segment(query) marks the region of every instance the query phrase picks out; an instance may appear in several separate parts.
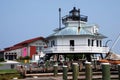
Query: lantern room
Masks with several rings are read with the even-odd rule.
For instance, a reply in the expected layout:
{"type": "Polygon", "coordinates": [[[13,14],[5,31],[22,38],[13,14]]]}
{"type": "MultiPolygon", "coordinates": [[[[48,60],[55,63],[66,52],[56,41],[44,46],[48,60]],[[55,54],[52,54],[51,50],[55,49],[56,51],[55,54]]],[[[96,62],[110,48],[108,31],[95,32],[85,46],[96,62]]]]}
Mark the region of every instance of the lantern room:
{"type": "Polygon", "coordinates": [[[63,24],[67,21],[82,21],[87,22],[88,17],[80,14],[80,9],[76,9],[76,7],[72,7],[74,8],[70,11],[69,10],[69,15],[64,16],[62,19],[63,24]]]}

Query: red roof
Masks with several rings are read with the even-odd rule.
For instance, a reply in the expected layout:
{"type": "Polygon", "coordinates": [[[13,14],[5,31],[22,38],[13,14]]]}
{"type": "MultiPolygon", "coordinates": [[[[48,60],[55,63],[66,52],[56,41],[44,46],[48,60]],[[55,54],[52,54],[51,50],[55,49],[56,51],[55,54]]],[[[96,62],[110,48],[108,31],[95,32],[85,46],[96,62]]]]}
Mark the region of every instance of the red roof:
{"type": "Polygon", "coordinates": [[[4,50],[0,50],[0,52],[4,52],[4,50]]]}
{"type": "Polygon", "coordinates": [[[42,37],[37,37],[35,38],[34,38],[27,40],[24,41],[14,45],[14,46],[9,47],[5,48],[5,51],[8,51],[18,49],[24,47],[25,47],[25,45],[33,42],[38,40],[42,40],[46,42],[48,41],[44,38],[42,37]]]}
{"type": "Polygon", "coordinates": [[[31,38],[33,39],[26,40],[15,45],[13,46],[24,45],[25,45],[38,40],[42,40],[46,42],[47,40],[45,38],[41,37],[37,37],[35,38],[31,38]]]}
{"type": "Polygon", "coordinates": [[[5,51],[8,51],[18,49],[23,47],[25,46],[13,46],[5,48],[5,51]]]}

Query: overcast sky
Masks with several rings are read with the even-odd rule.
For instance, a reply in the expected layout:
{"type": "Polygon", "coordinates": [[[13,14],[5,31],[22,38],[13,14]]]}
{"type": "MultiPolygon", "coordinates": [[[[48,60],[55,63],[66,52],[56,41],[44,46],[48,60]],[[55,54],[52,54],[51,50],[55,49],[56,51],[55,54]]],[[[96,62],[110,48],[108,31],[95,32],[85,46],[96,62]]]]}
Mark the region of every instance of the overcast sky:
{"type": "MultiPolygon", "coordinates": [[[[2,49],[13,45],[19,42],[29,39],[41,36],[46,37],[52,33],[53,33],[53,30],[59,26],[58,19],[59,18],[58,13],[58,8],[61,8],[62,10],[62,16],[63,16],[67,15],[70,10],[75,6],[77,9],[80,8],[81,14],[89,16],[88,17],[88,24],[97,24],[99,27],[99,32],[109,37],[104,40],[105,43],[108,40],[113,40],[107,44],[111,47],[113,43],[117,37],[120,33],[120,0],[0,0],[0,49],[2,49]]],[[[120,53],[120,39],[117,44],[112,50],[118,53],[120,53]]]]}

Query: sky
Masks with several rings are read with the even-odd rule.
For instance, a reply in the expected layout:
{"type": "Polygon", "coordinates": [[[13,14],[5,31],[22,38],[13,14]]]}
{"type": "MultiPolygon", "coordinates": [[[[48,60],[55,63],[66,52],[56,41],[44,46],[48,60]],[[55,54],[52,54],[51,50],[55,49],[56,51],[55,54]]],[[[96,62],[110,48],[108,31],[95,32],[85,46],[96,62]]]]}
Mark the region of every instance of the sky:
{"type": "MultiPolygon", "coordinates": [[[[72,11],[73,7],[75,7],[80,9],[81,14],[88,16],[88,24],[97,24],[99,27],[99,32],[103,34],[109,38],[107,38],[104,40],[104,44],[103,45],[109,40],[110,40],[108,44],[107,45],[111,48],[118,35],[120,34],[120,9],[119,4],[120,6],[120,0],[0,0],[0,49],[5,49],[3,48],[9,47],[22,41],[33,38],[41,36],[44,37],[46,37],[54,32],[52,31],[59,26],[59,16],[58,9],[61,8],[61,16],[64,16],[68,14],[71,9],[72,11]]],[[[115,47],[112,48],[113,51],[119,54],[120,54],[120,39],[115,46],[115,47]]]]}

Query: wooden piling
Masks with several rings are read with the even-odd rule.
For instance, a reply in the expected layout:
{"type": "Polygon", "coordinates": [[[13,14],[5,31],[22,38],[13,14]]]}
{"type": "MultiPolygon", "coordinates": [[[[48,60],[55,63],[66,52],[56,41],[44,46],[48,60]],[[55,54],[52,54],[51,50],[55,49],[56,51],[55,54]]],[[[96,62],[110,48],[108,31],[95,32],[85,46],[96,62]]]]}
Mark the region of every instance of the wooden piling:
{"type": "Polygon", "coordinates": [[[79,71],[79,67],[78,63],[73,63],[72,68],[73,74],[72,72],[73,80],[78,80],[79,71]]]}
{"type": "Polygon", "coordinates": [[[120,64],[118,64],[118,72],[119,80],[120,80],[120,64]]]}
{"type": "Polygon", "coordinates": [[[110,77],[110,64],[108,63],[103,63],[101,64],[102,66],[102,80],[111,80],[110,77]]]}
{"type": "Polygon", "coordinates": [[[68,68],[67,66],[63,66],[63,80],[67,80],[67,76],[68,68]]]}
{"type": "Polygon", "coordinates": [[[85,75],[86,79],[84,80],[92,80],[92,73],[91,62],[85,62],[85,75]]]}
{"type": "Polygon", "coordinates": [[[58,65],[56,63],[54,66],[54,76],[56,77],[58,73],[58,65]]]}

